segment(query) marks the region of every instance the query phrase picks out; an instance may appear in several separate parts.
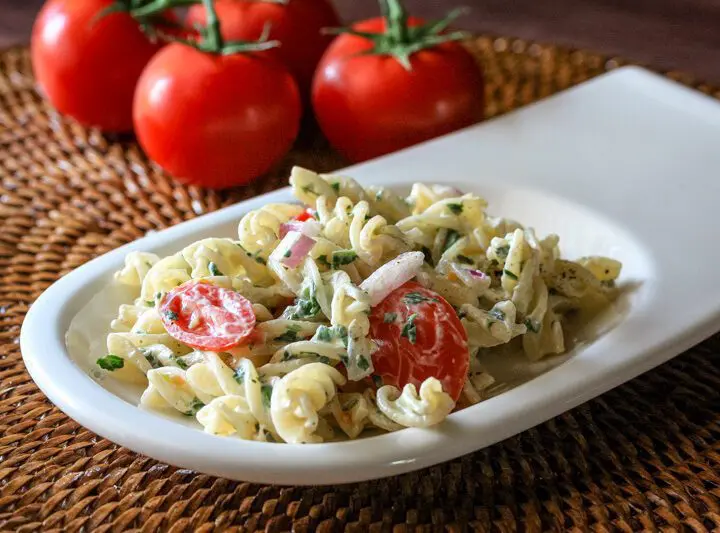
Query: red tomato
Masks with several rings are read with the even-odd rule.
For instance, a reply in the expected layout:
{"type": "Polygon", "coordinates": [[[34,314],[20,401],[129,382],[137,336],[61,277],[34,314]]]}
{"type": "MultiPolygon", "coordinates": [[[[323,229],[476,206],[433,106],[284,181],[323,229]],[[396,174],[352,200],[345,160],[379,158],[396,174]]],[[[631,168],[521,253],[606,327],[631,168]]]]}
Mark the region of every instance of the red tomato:
{"type": "MultiPolygon", "coordinates": [[[[343,33],[331,44],[318,66],[313,83],[312,100],[316,117],[324,133],[334,147],[352,161],[362,161],[398,150],[470,125],[483,118],[483,77],[472,55],[457,42],[446,42],[431,48],[420,50],[410,56],[411,70],[407,70],[393,55],[364,55],[374,47],[369,39],[343,33]]],[[[385,19],[377,18],[355,24],[352,29],[372,33],[384,33],[385,19]]],[[[410,19],[409,26],[414,27],[423,24],[419,19],[410,19]]]]}
{"type": "Polygon", "coordinates": [[[181,182],[215,188],[222,188],[246,183],[264,173],[287,152],[297,135],[301,114],[301,106],[296,83],[283,65],[264,54],[244,53],[225,55],[201,52],[189,46],[175,43],[167,46],[152,59],[139,80],[134,99],[133,116],[137,137],[146,154],[181,182]]]}
{"type": "MultiPolygon", "coordinates": [[[[269,39],[281,41],[282,46],[277,50],[281,59],[295,77],[303,94],[308,94],[315,69],[323,53],[334,37],[320,33],[323,28],[339,26],[339,20],[334,8],[328,0],[290,0],[286,3],[251,0],[217,0],[214,5],[221,24],[221,33],[226,40],[241,40],[250,41],[257,40],[262,34],[266,24],[270,25],[269,39]]],[[[196,4],[189,9],[187,19],[188,25],[204,24],[206,20],[204,5],[196,4]]]]}
{"type": "Polygon", "coordinates": [[[308,220],[313,219],[315,218],[313,212],[310,208],[306,208],[303,212],[296,216],[294,219],[301,222],[304,222],[308,220]]]}
{"type": "Polygon", "coordinates": [[[253,333],[256,320],[251,303],[237,292],[219,287],[203,281],[189,281],[166,293],[159,304],[160,315],[167,332],[174,338],[196,349],[218,352],[227,350],[239,344],[253,333]]]}
{"type": "Polygon", "coordinates": [[[380,376],[384,383],[400,388],[409,383],[419,387],[426,378],[435,377],[441,382],[444,391],[457,401],[463,389],[469,366],[469,356],[466,332],[452,306],[438,294],[414,282],[409,282],[394,291],[372,310],[370,317],[371,336],[378,346],[378,350],[372,356],[376,375],[380,376]]]}
{"type": "Polygon", "coordinates": [[[95,126],[107,131],[119,132],[132,130],[132,104],[135,85],[144,67],[162,45],[153,43],[142,33],[137,22],[126,13],[116,12],[97,19],[99,12],[116,3],[112,0],[49,0],[41,10],[34,24],[31,42],[31,53],[34,72],[40,90],[57,110],[86,125],[95,126]]]}

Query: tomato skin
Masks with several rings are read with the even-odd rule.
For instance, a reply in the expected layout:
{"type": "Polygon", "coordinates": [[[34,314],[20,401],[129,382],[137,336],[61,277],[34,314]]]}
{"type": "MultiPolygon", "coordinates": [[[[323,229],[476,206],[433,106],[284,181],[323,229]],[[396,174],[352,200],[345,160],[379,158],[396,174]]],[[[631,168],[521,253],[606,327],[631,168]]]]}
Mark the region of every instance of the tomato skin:
{"type": "MultiPolygon", "coordinates": [[[[281,60],[295,76],[302,94],[308,95],[316,66],[333,37],[320,33],[323,28],[340,26],[339,18],[332,4],[327,0],[291,0],[286,4],[259,1],[217,0],[214,5],[221,24],[222,35],[227,40],[256,40],[262,35],[265,24],[270,24],[269,40],[279,40],[283,44],[277,49],[281,60]]],[[[204,24],[206,20],[204,5],[196,4],[189,8],[186,22],[191,26],[197,23],[204,24]]]]}
{"type": "Polygon", "coordinates": [[[265,172],[286,153],[297,136],[301,114],[301,106],[296,83],[284,67],[266,54],[241,53],[230,55],[204,53],[185,45],[175,43],[167,46],[154,57],[143,72],[135,92],[133,115],[137,137],[146,154],[181,182],[215,188],[245,184],[265,172]]]}
{"type": "Polygon", "coordinates": [[[372,356],[376,375],[380,376],[384,383],[400,388],[409,383],[419,387],[426,378],[435,377],[441,382],[444,391],[457,401],[463,389],[469,366],[469,356],[466,332],[452,306],[438,294],[425,288],[416,282],[409,282],[394,291],[372,310],[370,317],[371,336],[379,348],[372,356]],[[414,313],[415,342],[402,334],[404,325],[414,313]],[[408,294],[419,295],[424,301],[412,303],[406,299],[408,294]],[[392,317],[392,321],[386,321],[386,315],[392,317]]]}
{"type": "MultiPolygon", "coordinates": [[[[408,71],[393,56],[360,55],[373,47],[368,39],[343,33],[331,44],[318,66],[313,83],[312,100],[315,113],[322,130],[333,146],[351,161],[358,162],[384,155],[476,123],[484,117],[484,83],[482,74],[472,55],[457,42],[446,42],[430,49],[421,50],[410,57],[412,70],[408,71]]],[[[363,32],[380,33],[384,31],[385,22],[382,17],[355,24],[353,28],[363,32]]],[[[417,26],[423,22],[418,19],[410,19],[409,26],[417,26]]]]}
{"type": "Polygon", "coordinates": [[[191,280],[170,291],[164,295],[159,304],[160,317],[169,335],[193,348],[218,352],[230,349],[252,337],[256,320],[251,302],[234,291],[216,286],[208,282],[191,280]],[[192,324],[192,317],[196,318],[196,324],[192,324]]]}
{"type": "Polygon", "coordinates": [[[31,54],[34,73],[40,90],[57,110],[88,126],[95,126],[110,132],[123,132],[132,130],[132,104],[135,85],[144,67],[162,45],[151,43],[128,13],[115,13],[96,19],[98,13],[112,4],[113,0],[50,0],[44,5],[34,23],[31,41],[31,54]]]}

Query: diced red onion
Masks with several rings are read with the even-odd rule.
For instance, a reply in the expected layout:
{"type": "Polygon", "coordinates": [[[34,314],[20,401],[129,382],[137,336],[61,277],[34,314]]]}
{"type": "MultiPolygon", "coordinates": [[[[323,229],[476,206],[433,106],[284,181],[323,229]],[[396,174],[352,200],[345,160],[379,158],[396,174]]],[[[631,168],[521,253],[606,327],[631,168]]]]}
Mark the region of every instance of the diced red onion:
{"type": "Polygon", "coordinates": [[[391,261],[380,267],[361,283],[360,288],[368,293],[370,297],[370,305],[374,307],[384,300],[388,295],[414,277],[419,273],[424,261],[424,254],[421,252],[407,252],[400,255],[391,261]]]}
{"type": "Polygon", "coordinates": [[[303,222],[295,220],[291,220],[280,225],[279,232],[279,236],[282,240],[289,232],[294,231],[299,232],[310,237],[314,237],[320,234],[321,228],[320,224],[314,220],[308,220],[303,222]]]}
{"type": "Polygon", "coordinates": [[[285,237],[273,254],[277,257],[281,255],[279,259],[281,263],[290,268],[294,268],[298,266],[311,250],[315,244],[315,240],[302,233],[295,231],[291,231],[285,237]]]}
{"type": "Polygon", "coordinates": [[[487,278],[487,275],[483,272],[479,270],[473,269],[466,269],[469,274],[473,277],[475,278],[482,279],[487,278]]]}

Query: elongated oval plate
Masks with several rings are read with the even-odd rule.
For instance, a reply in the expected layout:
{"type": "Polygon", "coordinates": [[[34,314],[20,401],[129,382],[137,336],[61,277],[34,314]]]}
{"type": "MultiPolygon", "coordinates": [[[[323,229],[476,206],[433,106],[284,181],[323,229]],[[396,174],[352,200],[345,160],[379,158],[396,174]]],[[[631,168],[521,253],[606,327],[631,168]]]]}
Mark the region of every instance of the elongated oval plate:
{"type": "Polygon", "coordinates": [[[720,103],[638,68],[624,68],[514,113],[423,145],[342,171],[362,182],[405,187],[416,181],[448,184],[486,196],[492,213],[515,218],[543,233],[558,232],[564,255],[571,258],[590,253],[610,255],[624,262],[623,282],[630,288],[621,302],[617,323],[598,339],[574,350],[570,356],[535,365],[518,361],[497,363],[498,371],[525,383],[485,402],[453,414],[442,424],[429,430],[411,429],[354,441],[301,446],[250,442],[207,435],[195,426],[136,408],[138,391],[111,380],[94,380],[91,369],[95,344],[103,342],[108,320],[116,311],[119,295],[107,286],[129,250],[141,250],[167,254],[196,239],[211,236],[234,236],[241,215],[268,202],[290,199],[287,189],[238,204],[149,236],[93,260],[55,283],[33,305],[22,328],[21,347],[27,368],[42,391],[67,414],[95,432],[133,450],[172,464],[216,475],[257,482],[288,484],[336,484],[394,475],[432,465],[490,445],[566,411],[675,356],[719,329],[720,287],[716,280],[720,249],[716,244],[720,159],[720,103]]]}

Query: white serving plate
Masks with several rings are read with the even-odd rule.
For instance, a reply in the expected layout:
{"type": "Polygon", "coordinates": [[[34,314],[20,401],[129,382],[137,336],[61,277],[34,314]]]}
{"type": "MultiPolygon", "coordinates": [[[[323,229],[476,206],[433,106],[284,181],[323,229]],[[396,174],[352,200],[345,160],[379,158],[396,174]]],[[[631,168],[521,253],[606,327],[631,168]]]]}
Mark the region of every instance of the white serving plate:
{"type": "Polygon", "coordinates": [[[342,171],[366,184],[407,185],[415,181],[447,183],[488,197],[491,213],[515,218],[539,231],[559,233],[564,255],[571,258],[588,253],[610,255],[624,262],[623,280],[636,287],[627,297],[620,323],[594,342],[575,350],[571,357],[550,362],[555,368],[497,397],[451,415],[445,423],[429,430],[411,429],[355,441],[314,445],[267,444],[210,436],[199,429],[135,407],[138,392],[108,378],[98,383],[90,377],[96,342],[103,343],[108,318],[116,312],[115,296],[107,288],[100,305],[91,298],[106,286],[126,253],[135,249],[167,254],[194,240],[210,236],[232,236],[241,215],[268,202],[290,199],[287,188],[262,196],[148,236],[89,262],[56,282],[32,306],[22,327],[21,346],[26,366],[38,386],[63,411],[89,429],[135,451],[175,465],[234,479],[279,484],[337,484],[399,474],[445,461],[498,442],[572,408],[664,362],[714,333],[720,326],[720,285],[717,280],[720,251],[715,238],[720,232],[716,215],[720,209],[720,149],[720,103],[639,68],[626,67],[506,116],[420,146],[342,171]],[[73,318],[95,316],[95,321],[73,329],[70,350],[65,339],[73,318]]]}

